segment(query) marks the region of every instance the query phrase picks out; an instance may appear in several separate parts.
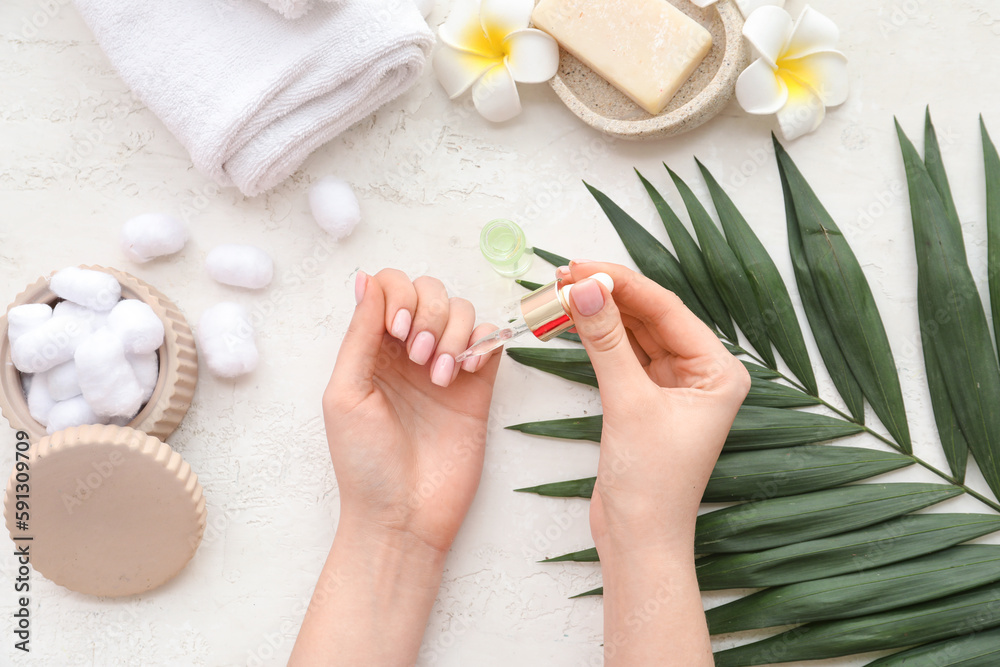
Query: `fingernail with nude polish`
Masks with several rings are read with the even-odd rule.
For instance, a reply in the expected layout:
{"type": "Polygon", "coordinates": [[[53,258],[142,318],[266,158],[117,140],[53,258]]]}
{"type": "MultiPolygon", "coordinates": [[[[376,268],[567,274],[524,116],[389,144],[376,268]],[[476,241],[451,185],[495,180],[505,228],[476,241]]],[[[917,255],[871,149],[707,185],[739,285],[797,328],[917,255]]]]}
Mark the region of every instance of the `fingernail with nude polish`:
{"type": "Polygon", "coordinates": [[[430,358],[434,350],[435,344],[435,339],[434,335],[426,331],[422,331],[415,337],[410,349],[409,357],[411,361],[419,365],[425,365],[430,358]]]}
{"type": "Polygon", "coordinates": [[[455,361],[453,356],[449,354],[441,354],[434,366],[431,377],[431,381],[438,386],[445,387],[450,383],[455,366],[455,361]]]}
{"type": "Polygon", "coordinates": [[[592,263],[592,260],[584,259],[573,259],[575,260],[571,260],[570,265],[572,266],[585,264],[592,263]]]}
{"type": "Polygon", "coordinates": [[[406,340],[411,326],[412,318],[408,310],[404,309],[400,309],[395,316],[393,320],[390,333],[394,337],[402,341],[406,340]]]}
{"type": "Polygon", "coordinates": [[[588,278],[572,286],[571,297],[575,308],[578,314],[587,317],[597,314],[604,306],[604,297],[600,286],[596,280],[588,278]]]}
{"type": "Polygon", "coordinates": [[[479,357],[470,357],[463,361],[461,366],[464,371],[469,372],[474,372],[476,368],[479,357]]]}
{"type": "Polygon", "coordinates": [[[358,271],[355,283],[355,291],[356,303],[360,304],[363,298],[370,277],[364,271],[358,271]]]}

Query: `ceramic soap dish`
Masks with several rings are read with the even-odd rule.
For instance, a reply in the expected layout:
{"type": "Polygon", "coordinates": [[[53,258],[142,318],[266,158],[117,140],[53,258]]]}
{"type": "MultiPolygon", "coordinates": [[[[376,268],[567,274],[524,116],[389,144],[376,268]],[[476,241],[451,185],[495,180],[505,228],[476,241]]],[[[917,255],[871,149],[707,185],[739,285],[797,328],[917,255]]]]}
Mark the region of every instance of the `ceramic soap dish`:
{"type": "Polygon", "coordinates": [[[676,7],[706,28],[712,35],[712,47],[707,56],[660,114],[652,116],[621,92],[572,55],[560,48],[559,69],[549,84],[570,110],[589,125],[611,136],[631,140],[664,138],[691,130],[718,114],[733,96],[736,79],[749,62],[749,51],[742,36],[743,17],[734,0],[722,0],[703,9],[686,0],[670,0],[676,7]]]}

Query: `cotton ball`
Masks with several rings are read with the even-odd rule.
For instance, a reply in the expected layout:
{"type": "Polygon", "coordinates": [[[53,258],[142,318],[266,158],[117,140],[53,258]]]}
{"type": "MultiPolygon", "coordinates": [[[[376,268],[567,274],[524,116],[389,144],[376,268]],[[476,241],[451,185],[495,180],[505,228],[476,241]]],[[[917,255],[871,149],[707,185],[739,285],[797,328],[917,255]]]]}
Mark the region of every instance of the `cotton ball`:
{"type": "Polygon", "coordinates": [[[49,418],[46,433],[51,434],[62,429],[78,426],[101,423],[106,421],[97,416],[82,395],[56,403],[49,412],[49,418]]]}
{"type": "Polygon", "coordinates": [[[435,0],[414,0],[417,7],[425,19],[428,17],[433,10],[436,4],[435,0]]]}
{"type": "Polygon", "coordinates": [[[11,345],[23,334],[42,325],[53,316],[53,310],[48,304],[34,303],[14,307],[7,313],[8,329],[8,335],[11,345]]]}
{"type": "Polygon", "coordinates": [[[145,263],[156,257],[170,255],[180,251],[188,240],[188,231],[183,223],[171,215],[159,213],[151,213],[137,216],[130,219],[123,225],[120,238],[122,251],[132,262],[145,263]]]}
{"type": "Polygon", "coordinates": [[[265,288],[273,279],[273,261],[265,251],[253,245],[239,244],[224,244],[214,248],[206,257],[206,267],[209,274],[214,280],[223,284],[254,289],[265,288]]]}
{"type": "Polygon", "coordinates": [[[222,302],[203,312],[197,331],[199,350],[213,375],[224,378],[233,378],[254,371],[258,362],[258,353],[254,340],[254,331],[247,312],[242,306],[231,302],[222,302]]]}
{"type": "Polygon", "coordinates": [[[98,311],[108,311],[121,299],[121,286],[113,276],[104,272],[73,267],[69,267],[56,273],[50,280],[50,287],[55,294],[62,298],[98,311]]]}
{"type": "Polygon", "coordinates": [[[31,385],[34,376],[32,374],[24,373],[19,373],[20,377],[22,389],[26,398],[30,390],[31,385]]]}
{"type": "Polygon", "coordinates": [[[313,216],[319,225],[329,234],[338,240],[350,235],[361,219],[360,205],[352,188],[346,181],[332,176],[326,176],[317,181],[309,190],[309,202],[313,216]]]}
{"type": "Polygon", "coordinates": [[[36,373],[43,372],[72,359],[77,347],[92,331],[87,321],[72,317],[59,316],[51,318],[42,325],[31,330],[19,337],[12,347],[12,360],[16,368],[23,373],[36,373]]]}
{"type": "Polygon", "coordinates": [[[82,391],[80,387],[75,362],[70,360],[53,368],[45,373],[45,377],[49,393],[54,401],[62,401],[80,395],[82,391]]]}
{"type": "Polygon", "coordinates": [[[49,424],[49,415],[51,410],[56,403],[56,401],[51,395],[47,387],[47,379],[45,373],[34,375],[27,396],[27,401],[30,415],[40,424],[45,425],[49,424]]]}
{"type": "Polygon", "coordinates": [[[64,316],[75,317],[89,322],[91,330],[95,331],[105,325],[107,320],[108,315],[108,311],[97,311],[75,303],[71,301],[64,300],[56,304],[53,309],[53,317],[64,316]]]}
{"type": "Polygon", "coordinates": [[[163,345],[165,332],[163,323],[150,306],[144,302],[133,299],[127,299],[118,303],[110,312],[107,319],[107,325],[121,341],[127,353],[139,354],[152,352],[163,345]]]}
{"type": "Polygon", "coordinates": [[[158,381],[159,373],[159,359],[156,352],[150,352],[141,354],[132,354],[126,353],[126,358],[129,362],[143,391],[143,402],[145,403],[152,395],[158,381]]]}
{"type": "Polygon", "coordinates": [[[121,341],[109,327],[104,327],[93,334],[80,344],[75,355],[77,372],[83,396],[96,414],[102,417],[129,416],[136,414],[141,406],[143,390],[125,356],[125,350],[121,341]]]}

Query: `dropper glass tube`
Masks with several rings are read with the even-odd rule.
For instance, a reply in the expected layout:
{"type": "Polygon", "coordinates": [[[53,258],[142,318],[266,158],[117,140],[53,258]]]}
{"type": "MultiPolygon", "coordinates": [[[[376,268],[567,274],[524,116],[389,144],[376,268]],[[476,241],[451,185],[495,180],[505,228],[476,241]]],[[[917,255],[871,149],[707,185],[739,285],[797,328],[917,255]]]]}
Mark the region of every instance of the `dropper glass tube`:
{"type": "Polygon", "coordinates": [[[496,219],[487,223],[482,229],[480,237],[480,248],[484,257],[499,274],[508,277],[516,277],[525,273],[531,266],[532,255],[527,245],[526,237],[522,229],[512,221],[505,219],[496,219]]]}
{"type": "MultiPolygon", "coordinates": [[[[460,363],[470,357],[486,354],[504,345],[509,341],[528,332],[532,333],[538,340],[545,342],[570,329],[574,325],[570,314],[569,293],[573,285],[563,285],[560,281],[556,280],[522,297],[507,309],[506,326],[480,339],[455,359],[460,363]]],[[[613,280],[608,274],[598,273],[590,277],[604,285],[610,293],[614,287],[613,280]]]]}

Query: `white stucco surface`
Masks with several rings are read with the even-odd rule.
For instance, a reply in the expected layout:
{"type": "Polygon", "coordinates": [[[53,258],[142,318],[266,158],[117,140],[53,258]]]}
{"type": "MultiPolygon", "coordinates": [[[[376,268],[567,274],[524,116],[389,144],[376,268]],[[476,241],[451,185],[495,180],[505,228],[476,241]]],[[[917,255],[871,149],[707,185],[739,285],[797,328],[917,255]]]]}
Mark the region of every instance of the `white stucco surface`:
{"type": "MultiPolygon", "coordinates": [[[[243,304],[259,317],[260,368],[237,383],[202,374],[193,408],[170,442],[199,474],[208,499],[209,529],[193,561],[173,582],[149,594],[126,600],[97,599],[72,593],[35,575],[31,595],[31,655],[13,650],[14,560],[8,536],[0,537],[0,665],[81,665],[212,666],[284,664],[336,526],[339,500],[320,420],[320,398],[352,310],[354,273],[390,266],[441,277],[453,292],[472,299],[487,317],[522,289],[493,272],[478,252],[479,227],[490,219],[509,216],[524,227],[530,243],[568,256],[631,262],[581,179],[606,192],[661,239],[667,238],[631,167],[638,167],[680,211],[680,199],[659,162],[665,161],[705,195],[693,158],[697,155],[726,186],[791,282],[781,193],[770,142],[773,118],[748,116],[733,102],[713,121],[684,136],[641,144],[608,139],[579,122],[545,85],[521,86],[524,113],[504,125],[490,125],[463,100],[450,102],[428,69],[416,88],[317,151],[291,179],[268,194],[250,199],[208,182],[157,118],[131,97],[73,7],[64,0],[5,0],[0,5],[0,306],[41,275],[78,262],[116,266],[148,281],[174,299],[193,324],[207,307],[226,298],[243,304]],[[117,249],[118,228],[131,215],[167,211],[188,219],[193,238],[177,257],[140,266],[130,264],[117,249]],[[215,284],[202,267],[208,249],[230,241],[267,247],[276,262],[276,280],[259,294],[215,284]],[[333,244],[310,218],[306,195],[309,184],[330,173],[351,181],[361,199],[363,222],[350,238],[333,244]]],[[[839,2],[816,0],[814,6],[837,22],[850,63],[851,97],[814,132],[787,147],[845,232],[865,268],[896,353],[917,453],[944,468],[925,388],[917,335],[913,243],[893,114],[920,146],[924,105],[932,106],[976,277],[985,282],[985,202],[977,117],[980,112],[1000,140],[1000,6],[993,0],[839,2]]],[[[597,392],[504,361],[497,384],[484,479],[449,561],[427,632],[420,664],[459,667],[599,665],[602,639],[601,599],[567,599],[601,583],[596,564],[536,564],[541,558],[591,546],[585,502],[512,493],[514,488],[593,475],[599,451],[591,444],[542,440],[503,429],[512,423],[600,412],[597,392]]],[[[14,431],[0,428],[0,470],[11,469],[14,431]]],[[[985,511],[976,501],[959,497],[934,511],[985,511]]],[[[526,278],[546,282],[552,270],[537,258],[526,278]]],[[[917,468],[886,478],[936,481],[917,468]]],[[[747,640],[748,635],[717,638],[718,648],[747,640]]],[[[859,665],[865,659],[839,659],[814,665],[859,665]]],[[[431,24],[442,21],[447,3],[439,0],[431,24]]],[[[835,396],[827,376],[820,374],[822,392],[835,396]]],[[[714,593],[705,602],[716,605],[728,596],[714,593]]],[[[805,3],[788,0],[794,15],[805,3]]]]}

